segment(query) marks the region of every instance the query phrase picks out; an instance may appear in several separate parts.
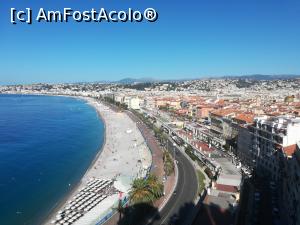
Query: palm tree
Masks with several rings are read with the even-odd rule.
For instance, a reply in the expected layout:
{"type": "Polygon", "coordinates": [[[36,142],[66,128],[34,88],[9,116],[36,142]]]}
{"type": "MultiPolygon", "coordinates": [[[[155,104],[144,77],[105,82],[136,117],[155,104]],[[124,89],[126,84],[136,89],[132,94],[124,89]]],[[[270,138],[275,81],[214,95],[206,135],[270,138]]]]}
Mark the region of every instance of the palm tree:
{"type": "Polygon", "coordinates": [[[167,143],[168,139],[168,135],[166,133],[162,133],[162,138],[161,136],[162,140],[161,142],[165,144],[167,143]]]}
{"type": "Polygon", "coordinates": [[[167,161],[165,164],[165,171],[167,176],[170,176],[174,171],[174,163],[170,161],[167,161]]]}
{"type": "Polygon", "coordinates": [[[150,174],[147,179],[147,181],[148,187],[156,199],[161,197],[163,194],[163,184],[158,180],[157,176],[156,176],[152,174],[150,174]]]}
{"type": "Polygon", "coordinates": [[[154,196],[152,192],[150,190],[147,183],[147,180],[145,180],[141,178],[138,178],[133,181],[132,188],[129,194],[130,195],[130,199],[134,204],[139,203],[144,203],[151,202],[154,200],[154,196]]]}
{"type": "Polygon", "coordinates": [[[174,162],[170,155],[170,153],[168,151],[164,151],[163,156],[164,166],[165,172],[167,176],[172,175],[170,174],[174,172],[174,162]]]}
{"type": "Polygon", "coordinates": [[[156,137],[158,137],[161,132],[160,129],[154,126],[153,130],[155,134],[156,137]]]}
{"type": "Polygon", "coordinates": [[[141,178],[134,179],[131,190],[129,194],[130,198],[130,201],[135,204],[140,203],[153,203],[153,201],[159,198],[163,195],[163,185],[158,179],[155,175],[151,174],[145,179],[141,178]]]}
{"type": "Polygon", "coordinates": [[[168,160],[169,154],[166,149],[165,151],[164,149],[163,154],[163,160],[164,162],[168,160]]]}

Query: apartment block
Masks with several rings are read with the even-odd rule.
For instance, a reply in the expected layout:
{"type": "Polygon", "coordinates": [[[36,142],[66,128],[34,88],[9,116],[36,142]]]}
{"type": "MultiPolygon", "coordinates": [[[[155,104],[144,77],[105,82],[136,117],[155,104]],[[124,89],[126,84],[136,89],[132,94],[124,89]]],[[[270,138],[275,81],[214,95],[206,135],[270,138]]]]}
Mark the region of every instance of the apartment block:
{"type": "Polygon", "coordinates": [[[282,187],[283,204],[286,215],[287,213],[288,224],[296,225],[300,225],[300,141],[298,143],[285,148],[283,162],[282,164],[283,168],[282,187]]]}
{"type": "Polygon", "coordinates": [[[277,180],[280,178],[279,157],[288,147],[296,144],[300,139],[300,117],[282,116],[272,117],[264,116],[262,117],[256,117],[253,124],[246,127],[242,127],[239,129],[238,142],[238,154],[243,162],[256,169],[259,175],[270,175],[272,179],[277,180]]]}

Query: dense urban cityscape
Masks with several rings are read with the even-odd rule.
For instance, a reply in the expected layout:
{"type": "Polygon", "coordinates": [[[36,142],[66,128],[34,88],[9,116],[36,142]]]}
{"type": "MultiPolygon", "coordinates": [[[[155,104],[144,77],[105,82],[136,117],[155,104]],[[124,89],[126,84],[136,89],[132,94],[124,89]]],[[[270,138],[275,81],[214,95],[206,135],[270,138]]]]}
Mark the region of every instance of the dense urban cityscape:
{"type": "MultiPolygon", "coordinates": [[[[176,209],[177,216],[170,218],[174,210],[171,204],[181,206],[187,198],[193,204],[186,209],[190,211],[190,215],[184,211],[183,215],[188,215],[190,222],[185,224],[243,224],[247,225],[262,224],[288,224],[293,225],[300,224],[300,78],[278,79],[231,78],[222,78],[176,81],[136,81],[81,83],[13,85],[0,86],[0,94],[43,95],[56,95],[89,97],[117,111],[126,112],[136,123],[145,138],[143,129],[150,129],[160,146],[170,152],[169,156],[174,159],[176,168],[177,180],[172,194],[161,213],[162,218],[151,224],[184,224],[176,209]],[[184,171],[189,162],[197,173],[195,177],[184,171]],[[185,200],[180,196],[184,196],[191,192],[191,197],[187,196],[185,200]],[[147,127],[140,127],[139,120],[147,127]],[[190,185],[183,185],[185,178],[190,185]],[[164,218],[169,219],[170,223],[164,222],[164,218]],[[197,192],[196,198],[192,192],[197,192]],[[198,187],[193,183],[198,182],[198,187]]],[[[160,177],[164,182],[168,167],[164,165],[165,173],[160,177]]]]}

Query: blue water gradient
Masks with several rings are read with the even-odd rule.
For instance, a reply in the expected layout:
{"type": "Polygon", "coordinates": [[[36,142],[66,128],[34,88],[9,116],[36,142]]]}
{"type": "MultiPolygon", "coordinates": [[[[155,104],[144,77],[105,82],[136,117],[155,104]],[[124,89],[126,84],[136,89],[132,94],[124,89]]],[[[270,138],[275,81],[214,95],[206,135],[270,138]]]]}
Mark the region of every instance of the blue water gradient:
{"type": "Polygon", "coordinates": [[[0,221],[0,225],[39,224],[59,202],[79,181],[102,146],[104,137],[104,125],[93,108],[84,101],[72,98],[47,96],[0,95],[0,221]]]}

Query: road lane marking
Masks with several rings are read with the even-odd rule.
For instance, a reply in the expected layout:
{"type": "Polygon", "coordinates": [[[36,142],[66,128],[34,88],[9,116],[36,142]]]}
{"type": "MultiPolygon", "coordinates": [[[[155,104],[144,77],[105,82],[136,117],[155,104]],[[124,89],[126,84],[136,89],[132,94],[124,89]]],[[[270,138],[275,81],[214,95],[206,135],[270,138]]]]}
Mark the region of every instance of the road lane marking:
{"type": "Polygon", "coordinates": [[[179,198],[176,199],[175,204],[173,204],[173,205],[165,217],[161,224],[165,224],[164,223],[168,218],[170,214],[173,210],[176,205],[176,204],[179,200],[181,195],[182,194],[184,189],[185,183],[185,170],[183,168],[184,167],[182,162],[179,161],[180,164],[182,164],[182,168],[183,172],[184,176],[183,177],[183,183],[182,187],[183,187],[181,190],[179,197],[179,198]]]}

